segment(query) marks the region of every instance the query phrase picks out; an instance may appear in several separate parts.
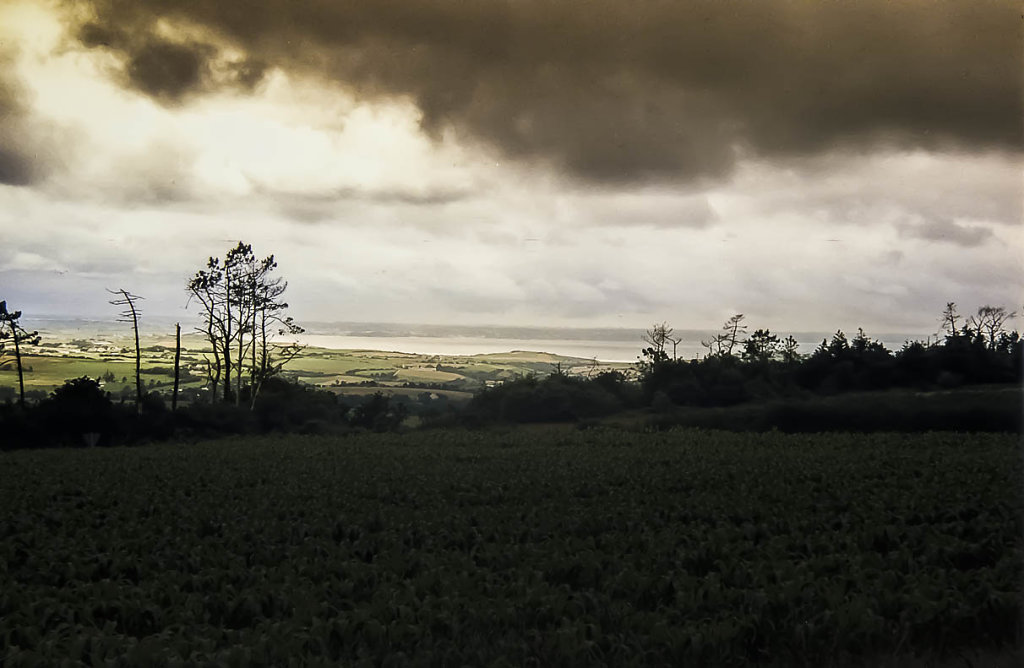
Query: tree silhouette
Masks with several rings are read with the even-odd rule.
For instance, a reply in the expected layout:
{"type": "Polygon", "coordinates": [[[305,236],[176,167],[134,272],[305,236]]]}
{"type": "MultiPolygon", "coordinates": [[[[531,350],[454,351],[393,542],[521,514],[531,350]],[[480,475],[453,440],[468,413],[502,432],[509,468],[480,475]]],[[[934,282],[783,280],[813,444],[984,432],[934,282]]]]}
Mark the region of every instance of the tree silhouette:
{"type": "Polygon", "coordinates": [[[302,348],[297,343],[274,344],[272,335],[295,335],[304,330],[283,314],[288,305],[280,299],[287,287],[287,282],[271,275],[277,264],[273,255],[258,261],[250,245],[240,242],[227,252],[223,261],[210,256],[206,268],[196,273],[188,283],[189,303],[196,302],[202,310],[202,325],[197,329],[207,338],[212,350],[212,360],[207,358],[208,375],[211,386],[211,397],[215,400],[218,386],[222,388],[222,401],[240,403],[244,387],[243,381],[247,376],[251,408],[260,389],[266,380],[279,372],[285,364],[299,354],[302,348]]]}
{"type": "Polygon", "coordinates": [[[118,321],[132,323],[135,345],[135,360],[136,412],[140,414],[142,403],[141,357],[138,321],[140,313],[135,303],[143,298],[137,295],[132,294],[122,288],[118,290],[107,290],[112,294],[120,294],[122,297],[109,301],[111,305],[127,307],[119,315],[118,321]]]}
{"type": "Polygon", "coordinates": [[[179,391],[180,379],[181,336],[181,330],[180,323],[176,323],[175,328],[175,338],[174,375],[171,408],[174,413],[177,409],[177,403],[179,391]]]}
{"type": "Polygon", "coordinates": [[[708,341],[701,341],[702,345],[709,349],[709,355],[716,357],[728,357],[732,356],[734,348],[739,344],[739,339],[741,334],[746,331],[747,325],[743,322],[745,317],[743,314],[734,314],[723,324],[721,333],[715,335],[708,341]]]}
{"type": "Polygon", "coordinates": [[[801,360],[801,356],[799,352],[799,345],[796,339],[791,335],[781,342],[780,354],[783,362],[787,364],[793,364],[798,362],[801,360]]]}
{"type": "Polygon", "coordinates": [[[36,345],[41,341],[37,331],[28,332],[20,325],[19,320],[22,315],[21,311],[8,311],[6,301],[0,301],[0,340],[11,339],[14,347],[19,387],[19,405],[25,407],[24,374],[21,355],[21,344],[36,345]]]}
{"type": "Polygon", "coordinates": [[[1001,334],[1005,333],[1004,323],[1017,316],[1015,312],[1009,312],[1003,306],[995,307],[988,304],[979,308],[976,315],[972,316],[968,319],[969,326],[979,335],[985,337],[989,350],[995,350],[1001,334]]]}
{"type": "Polygon", "coordinates": [[[948,302],[943,312],[941,320],[941,325],[945,331],[947,337],[957,337],[958,329],[957,323],[960,318],[956,306],[955,302],[948,302]]]}
{"type": "Polygon", "coordinates": [[[781,343],[777,336],[773,334],[767,329],[758,329],[745,340],[743,344],[742,360],[754,363],[766,363],[771,361],[780,353],[781,343]]]}
{"type": "Polygon", "coordinates": [[[666,350],[667,343],[673,343],[673,359],[675,359],[675,347],[681,340],[672,337],[673,328],[667,326],[665,322],[655,325],[650,329],[645,331],[642,337],[643,341],[648,345],[642,351],[642,356],[650,362],[654,364],[669,360],[666,350]]]}

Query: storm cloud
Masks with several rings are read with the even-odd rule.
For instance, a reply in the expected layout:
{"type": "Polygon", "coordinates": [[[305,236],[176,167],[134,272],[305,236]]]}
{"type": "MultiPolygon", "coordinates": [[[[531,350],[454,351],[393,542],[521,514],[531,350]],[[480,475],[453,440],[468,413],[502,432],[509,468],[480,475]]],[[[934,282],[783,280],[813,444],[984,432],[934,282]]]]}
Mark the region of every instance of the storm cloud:
{"type": "Polygon", "coordinates": [[[0,49],[0,185],[26,186],[40,178],[45,170],[42,161],[33,158],[34,146],[28,127],[28,110],[24,100],[25,92],[21,82],[14,77],[10,65],[14,55],[10,52],[0,49]]]}
{"type": "Polygon", "coordinates": [[[969,247],[978,246],[993,236],[992,229],[979,226],[964,226],[950,220],[941,219],[923,223],[909,224],[901,228],[901,233],[906,236],[935,241],[942,241],[969,247]]]}
{"type": "Polygon", "coordinates": [[[1013,7],[1000,1],[720,2],[521,0],[247,1],[14,0],[0,3],[0,285],[25,311],[109,315],[107,286],[125,285],[146,296],[151,314],[182,314],[184,283],[207,258],[242,239],[280,259],[296,319],[525,325],[715,327],[733,313],[744,312],[756,326],[901,331],[931,328],[944,303],[1017,305],[1022,287],[1021,21],[1013,7]]]}
{"type": "Polygon", "coordinates": [[[257,85],[269,67],[328,81],[366,100],[408,99],[421,111],[421,127],[436,137],[449,130],[494,148],[510,158],[546,165],[589,182],[717,179],[730,174],[738,159],[751,155],[769,159],[822,154],[837,148],[868,147],[1020,151],[1022,142],[1021,21],[1013,4],[986,1],[817,3],[651,2],[512,0],[356,0],[352,2],[293,2],[289,0],[190,2],[183,0],[93,0],[87,12],[74,2],[78,39],[87,47],[108,49],[123,55],[123,83],[169,105],[217,88],[257,85]]]}
{"type": "Polygon", "coordinates": [[[209,43],[188,38],[173,39],[164,37],[149,29],[127,31],[117,27],[88,22],[80,27],[77,37],[81,44],[90,48],[103,48],[120,54],[124,59],[122,77],[125,84],[165,104],[179,104],[191,96],[229,86],[250,90],[256,87],[263,78],[265,67],[258,61],[250,59],[237,59],[218,62],[218,49],[209,43]]]}

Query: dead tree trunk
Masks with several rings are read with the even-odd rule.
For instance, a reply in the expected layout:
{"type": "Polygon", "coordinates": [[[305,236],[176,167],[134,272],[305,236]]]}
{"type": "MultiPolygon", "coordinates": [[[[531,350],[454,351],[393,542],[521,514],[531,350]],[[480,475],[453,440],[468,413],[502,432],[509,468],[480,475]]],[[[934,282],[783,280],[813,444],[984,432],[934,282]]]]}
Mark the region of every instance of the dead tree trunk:
{"type": "Polygon", "coordinates": [[[141,413],[142,393],[141,368],[141,352],[138,325],[139,312],[136,307],[135,302],[143,298],[132,294],[123,289],[115,291],[107,290],[113,294],[122,294],[121,298],[109,301],[113,305],[128,307],[120,315],[120,321],[132,323],[135,343],[135,365],[136,409],[137,413],[141,413]]]}
{"type": "Polygon", "coordinates": [[[176,411],[178,398],[180,375],[181,334],[180,323],[176,323],[176,343],[174,363],[174,380],[171,405],[172,412],[176,411]]]}
{"type": "Polygon", "coordinates": [[[17,369],[19,388],[19,405],[24,409],[25,402],[25,398],[23,374],[23,370],[20,351],[19,338],[16,328],[13,333],[13,340],[15,348],[16,365],[17,369]]]}

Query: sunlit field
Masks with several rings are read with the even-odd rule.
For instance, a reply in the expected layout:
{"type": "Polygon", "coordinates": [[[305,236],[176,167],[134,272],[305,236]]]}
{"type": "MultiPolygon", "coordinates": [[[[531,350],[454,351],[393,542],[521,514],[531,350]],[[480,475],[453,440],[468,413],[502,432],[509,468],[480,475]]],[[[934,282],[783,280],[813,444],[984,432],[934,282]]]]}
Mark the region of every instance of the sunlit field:
{"type": "Polygon", "coordinates": [[[361,435],[339,438],[286,436],[156,445],[143,448],[24,450],[0,455],[0,661],[6,666],[50,665],[62,660],[98,665],[581,665],[902,665],[906,661],[986,654],[1012,660],[1020,628],[1022,469],[1018,436],[953,434],[797,435],[678,431],[647,433],[563,427],[361,435]]]}

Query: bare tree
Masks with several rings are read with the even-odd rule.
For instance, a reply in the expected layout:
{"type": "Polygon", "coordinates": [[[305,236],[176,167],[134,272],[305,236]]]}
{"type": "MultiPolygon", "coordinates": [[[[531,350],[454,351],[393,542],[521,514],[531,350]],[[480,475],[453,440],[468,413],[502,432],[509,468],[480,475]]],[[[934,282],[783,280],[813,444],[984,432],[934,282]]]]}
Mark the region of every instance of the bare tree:
{"type": "MultiPolygon", "coordinates": [[[[205,357],[207,376],[210,388],[211,401],[215,401],[222,378],[230,378],[230,349],[232,342],[229,320],[228,294],[225,288],[225,272],[218,258],[209,257],[206,268],[196,273],[186,286],[189,292],[189,305],[194,301],[202,308],[202,325],[196,329],[204,335],[211,348],[212,359],[205,357]]],[[[230,399],[230,379],[224,383],[224,402],[230,399]]]]}
{"type": "Polygon", "coordinates": [[[1016,317],[1016,313],[1008,311],[1002,306],[996,307],[987,304],[978,309],[977,314],[968,318],[968,326],[987,340],[989,349],[995,350],[999,336],[1005,332],[1004,326],[1007,321],[1016,317]]]}
{"type": "Polygon", "coordinates": [[[957,323],[960,318],[954,302],[948,302],[942,314],[941,321],[941,326],[945,331],[949,338],[956,337],[959,331],[957,323]]]}
{"type": "Polygon", "coordinates": [[[677,350],[678,344],[682,341],[682,337],[674,337],[670,336],[672,331],[670,327],[665,340],[672,343],[672,359],[674,360],[678,359],[677,350]]]}
{"type": "Polygon", "coordinates": [[[21,311],[8,311],[6,301],[0,301],[0,340],[11,339],[15,349],[15,361],[17,370],[19,387],[19,405],[25,407],[24,373],[21,355],[21,344],[38,345],[40,338],[37,331],[28,332],[18,323],[22,315],[21,311]]]}
{"type": "Polygon", "coordinates": [[[650,329],[646,330],[642,337],[643,341],[648,345],[643,350],[643,356],[648,359],[653,363],[665,361],[669,358],[665,350],[668,343],[672,342],[674,347],[679,341],[672,338],[673,329],[664,322],[655,325],[650,329]]]}
{"type": "Polygon", "coordinates": [[[747,326],[743,321],[745,316],[742,314],[737,314],[730,317],[723,325],[721,332],[713,336],[710,340],[701,342],[704,347],[708,348],[711,356],[727,357],[732,355],[735,348],[739,343],[740,335],[747,330],[747,326]]]}
{"type": "Polygon", "coordinates": [[[127,307],[119,313],[118,321],[132,323],[135,345],[135,361],[136,411],[141,413],[142,393],[141,368],[141,353],[138,323],[140,313],[135,302],[144,298],[130,293],[124,289],[114,290],[106,290],[112,294],[120,294],[121,297],[108,301],[111,305],[127,307]]]}
{"type": "Polygon", "coordinates": [[[174,363],[174,380],[171,405],[172,412],[176,412],[179,389],[180,375],[181,338],[181,330],[180,323],[176,323],[175,327],[176,333],[176,341],[174,363]]]}

